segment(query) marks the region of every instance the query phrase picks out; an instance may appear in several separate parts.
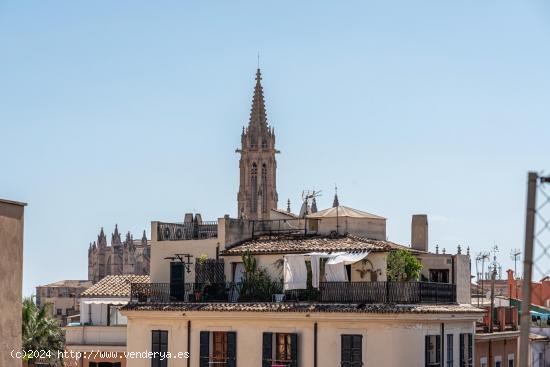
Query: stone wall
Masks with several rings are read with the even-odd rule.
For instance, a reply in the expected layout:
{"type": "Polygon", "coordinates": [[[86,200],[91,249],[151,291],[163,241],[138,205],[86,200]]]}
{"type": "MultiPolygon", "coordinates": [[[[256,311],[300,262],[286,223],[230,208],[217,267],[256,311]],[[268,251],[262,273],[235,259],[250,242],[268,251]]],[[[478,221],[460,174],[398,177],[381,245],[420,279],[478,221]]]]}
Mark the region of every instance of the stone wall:
{"type": "Polygon", "coordinates": [[[22,277],[23,255],[24,204],[16,203],[0,200],[0,247],[2,251],[0,258],[0,287],[2,295],[0,299],[0,367],[12,367],[21,366],[21,360],[13,359],[10,354],[12,350],[21,350],[22,277]]]}

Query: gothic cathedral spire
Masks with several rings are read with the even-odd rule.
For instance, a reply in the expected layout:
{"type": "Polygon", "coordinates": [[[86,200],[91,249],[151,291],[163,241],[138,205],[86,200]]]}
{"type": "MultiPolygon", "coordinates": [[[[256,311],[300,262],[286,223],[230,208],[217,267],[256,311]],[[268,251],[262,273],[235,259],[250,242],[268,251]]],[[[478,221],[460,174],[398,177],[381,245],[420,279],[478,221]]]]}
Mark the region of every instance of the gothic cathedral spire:
{"type": "Polygon", "coordinates": [[[280,153],[275,148],[275,138],[274,129],[268,125],[267,120],[263,90],[261,83],[262,78],[259,67],[256,73],[256,82],[248,127],[243,129],[241,137],[241,149],[236,150],[241,155],[239,164],[240,168],[240,183],[238,197],[238,218],[255,219],[269,219],[271,209],[277,209],[278,195],[276,189],[276,163],[275,154],[280,153]]]}

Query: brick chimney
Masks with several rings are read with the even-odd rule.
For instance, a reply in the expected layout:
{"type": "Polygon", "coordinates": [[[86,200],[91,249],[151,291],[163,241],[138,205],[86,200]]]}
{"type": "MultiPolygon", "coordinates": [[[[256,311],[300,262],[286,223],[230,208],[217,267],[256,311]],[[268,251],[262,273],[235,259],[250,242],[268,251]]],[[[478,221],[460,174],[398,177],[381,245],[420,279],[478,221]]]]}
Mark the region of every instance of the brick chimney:
{"type": "Polygon", "coordinates": [[[428,250],[428,220],[426,214],[416,214],[412,216],[411,233],[411,247],[414,249],[427,252],[428,250]]]}

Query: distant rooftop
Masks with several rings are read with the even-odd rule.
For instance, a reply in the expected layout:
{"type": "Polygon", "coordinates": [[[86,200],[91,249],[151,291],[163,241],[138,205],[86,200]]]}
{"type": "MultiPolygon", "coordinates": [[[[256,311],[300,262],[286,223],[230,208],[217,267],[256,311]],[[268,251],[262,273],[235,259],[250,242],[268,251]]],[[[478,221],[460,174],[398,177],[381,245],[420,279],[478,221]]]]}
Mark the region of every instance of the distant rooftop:
{"type": "Polygon", "coordinates": [[[106,297],[130,297],[131,283],[146,283],[150,282],[150,275],[109,275],[104,278],[81,294],[81,298],[106,297]]]}
{"type": "Polygon", "coordinates": [[[23,206],[27,206],[27,203],[15,201],[4,199],[0,198],[0,203],[3,203],[16,205],[23,206]]]}
{"type": "Polygon", "coordinates": [[[86,280],[63,280],[44,285],[40,285],[39,287],[88,287],[92,286],[92,281],[86,280]]]}
{"type": "Polygon", "coordinates": [[[309,215],[306,217],[311,218],[320,218],[318,219],[327,218],[345,217],[354,218],[379,219],[387,219],[383,217],[356,209],[345,206],[340,205],[340,206],[328,208],[309,215]]]}

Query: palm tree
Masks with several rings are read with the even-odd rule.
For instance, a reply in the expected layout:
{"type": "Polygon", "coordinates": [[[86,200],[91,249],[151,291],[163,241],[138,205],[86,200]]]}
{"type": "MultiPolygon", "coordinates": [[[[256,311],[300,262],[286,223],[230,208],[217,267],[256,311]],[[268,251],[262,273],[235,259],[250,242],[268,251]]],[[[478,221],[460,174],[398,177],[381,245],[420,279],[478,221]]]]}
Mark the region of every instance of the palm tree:
{"type": "MultiPolygon", "coordinates": [[[[58,355],[58,351],[63,351],[65,340],[64,333],[57,320],[48,314],[48,305],[44,305],[38,308],[34,301],[34,296],[23,299],[22,320],[22,342],[23,350],[28,351],[50,351],[47,356],[51,364],[55,366],[62,366],[62,359],[58,355]]],[[[30,366],[34,365],[32,355],[28,360],[30,366]]]]}

